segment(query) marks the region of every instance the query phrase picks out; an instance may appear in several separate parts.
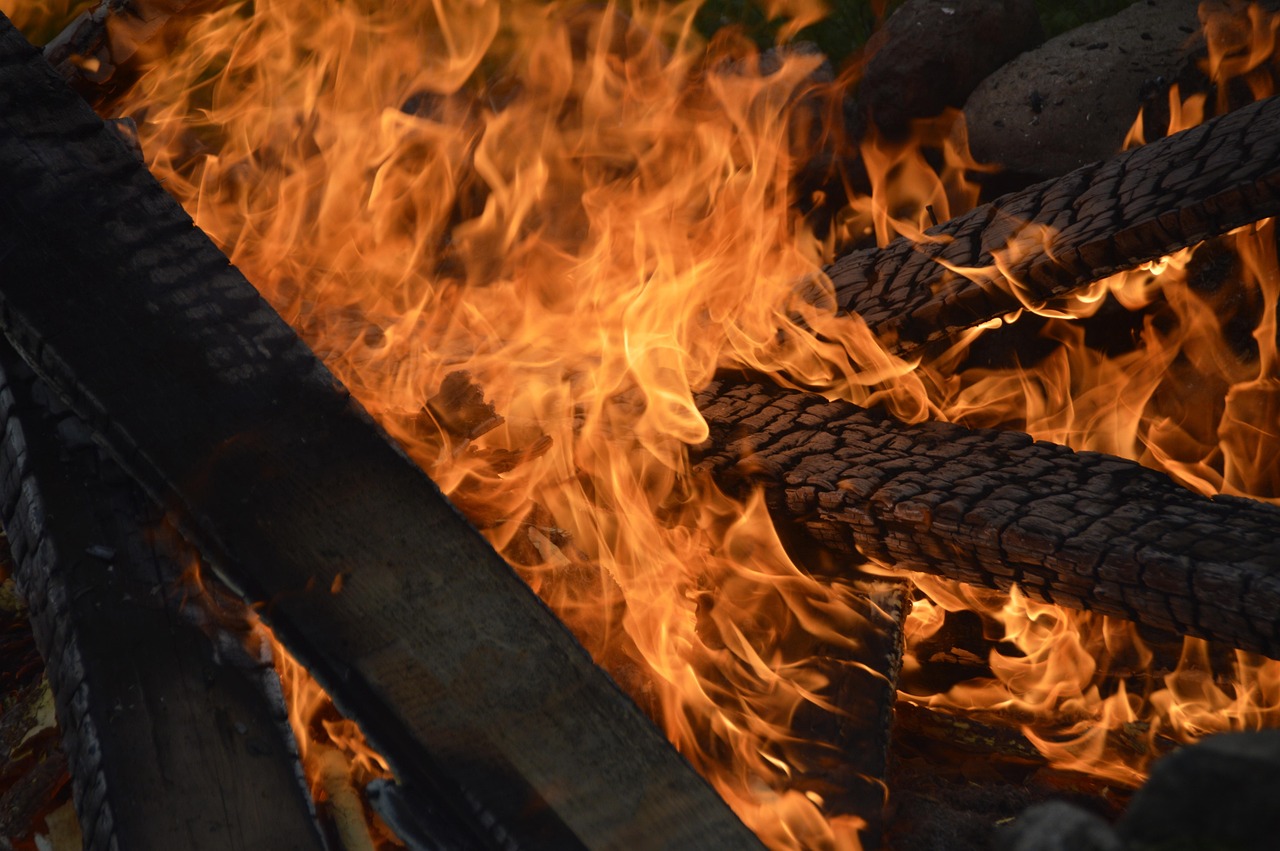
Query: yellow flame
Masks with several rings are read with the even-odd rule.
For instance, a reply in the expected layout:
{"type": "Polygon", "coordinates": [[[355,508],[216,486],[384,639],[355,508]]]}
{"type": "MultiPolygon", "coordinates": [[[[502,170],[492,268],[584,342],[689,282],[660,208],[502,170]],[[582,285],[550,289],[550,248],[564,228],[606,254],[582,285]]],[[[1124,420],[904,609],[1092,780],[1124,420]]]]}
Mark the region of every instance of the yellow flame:
{"type": "MultiPolygon", "coordinates": [[[[1078,449],[1110,452],[1168,472],[1192,490],[1280,502],[1280,383],[1276,352],[1280,276],[1274,223],[1268,220],[1240,229],[1213,245],[1198,246],[1098,283],[1048,310],[1028,301],[1028,309],[1052,318],[1039,335],[1057,344],[1040,361],[1002,369],[960,368],[964,345],[921,367],[931,378],[943,417],[974,425],[1013,427],[1078,449]],[[1111,355],[1089,344],[1086,327],[1071,320],[1094,315],[1108,298],[1144,317],[1128,346],[1111,355]]],[[[930,577],[916,577],[924,598],[908,622],[908,646],[917,646],[943,629],[947,612],[978,611],[988,620],[989,630],[1017,650],[992,650],[988,661],[993,677],[961,683],[943,694],[908,696],[944,708],[994,710],[1021,723],[1028,739],[1057,766],[1091,772],[1123,785],[1137,785],[1155,755],[1212,732],[1280,726],[1276,688],[1280,662],[1247,653],[1211,655],[1204,642],[1187,638],[1180,653],[1155,653],[1128,623],[1032,601],[1015,589],[1008,597],[930,577]]],[[[1255,8],[1214,12],[1207,4],[1201,11],[1210,49],[1202,67],[1218,88],[1220,112],[1231,80],[1243,81],[1251,98],[1267,96],[1278,65],[1274,45],[1280,18],[1255,8]]],[[[1202,122],[1207,100],[1199,94],[1183,99],[1175,87],[1170,94],[1170,133],[1202,122]]],[[[1129,133],[1128,146],[1143,144],[1141,115],[1129,133]]],[[[1016,246],[1009,247],[1007,265],[1016,262],[1016,246]]]]}
{"type": "MultiPolygon", "coordinates": [[[[897,145],[869,136],[859,152],[871,191],[844,174],[850,202],[821,236],[796,211],[795,174],[819,152],[839,162],[838,132],[808,133],[813,115],[838,116],[839,90],[814,81],[818,57],[796,50],[764,68],[753,48],[729,33],[705,45],[692,26],[696,1],[600,5],[479,0],[258,0],[206,10],[144,47],[137,82],[111,108],[135,118],[150,167],[384,426],[420,462],[759,835],[775,848],[857,848],[862,814],[833,812],[800,767],[791,720],[805,706],[834,711],[815,646],[856,650],[866,629],[848,587],[810,577],[785,554],[759,497],[734,501],[690,473],[685,448],[708,434],[690,393],[721,367],[747,367],[860,403],[883,403],[909,422],[931,417],[1021,428],[1046,439],[1133,457],[1200,489],[1275,499],[1280,492],[1280,388],[1275,355],[1277,280],[1273,225],[1245,228],[1236,241],[1254,349],[1242,357],[1214,297],[1185,283],[1190,252],[1098,285],[1058,305],[1031,304],[1055,348],[1039,362],[1002,370],[959,367],[978,330],[927,362],[906,364],[883,349],[858,317],[838,317],[797,296],[797,280],[828,286],[819,269],[840,246],[862,239],[925,238],[930,223],[965,211],[978,196],[953,115],[919,125],[917,141],[897,145]],[[1129,351],[1109,356],[1089,347],[1080,322],[1110,298],[1148,314],[1129,351]],[[474,421],[440,393],[447,376],[464,370],[496,409],[474,421]],[[923,148],[942,153],[940,174],[923,148]]],[[[947,611],[974,610],[999,626],[1021,655],[992,654],[992,679],[917,698],[940,705],[1008,709],[1055,762],[1134,784],[1150,756],[1115,748],[1120,734],[1187,739],[1214,730],[1276,723],[1277,663],[1238,654],[1231,681],[1206,677],[1204,654],[1192,644],[1160,686],[1132,687],[1153,655],[1126,624],[920,576],[921,599],[907,626],[913,643],[942,627],[947,611]]],[[[1228,21],[1207,18],[1213,79],[1237,75],[1257,94],[1274,55],[1275,19],[1253,11],[1228,21]]],[[[814,18],[815,4],[788,0],[769,6],[789,35],[814,18]]],[[[299,682],[296,723],[311,727],[319,698],[299,682]]],[[[1175,121],[1199,120],[1204,102],[1174,100],[1175,121]]],[[[50,2],[26,21],[41,26],[69,10],[50,2]]],[[[1020,246],[1011,246],[988,275],[1010,270],[1020,246]]],[[[359,771],[386,770],[352,745],[359,771]]],[[[353,743],[353,730],[331,721],[333,742],[353,743]]]]}

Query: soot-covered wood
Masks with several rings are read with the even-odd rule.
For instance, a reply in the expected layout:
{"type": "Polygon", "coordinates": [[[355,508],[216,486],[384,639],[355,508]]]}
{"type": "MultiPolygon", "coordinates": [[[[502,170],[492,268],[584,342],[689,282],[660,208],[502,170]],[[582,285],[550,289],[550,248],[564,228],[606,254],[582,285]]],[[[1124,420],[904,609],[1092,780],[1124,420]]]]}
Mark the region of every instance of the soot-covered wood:
{"type": "MultiPolygon", "coordinates": [[[[1280,212],[1280,97],[1273,97],[1113,158],[1005,196],[926,231],[935,240],[924,244],[901,238],[885,248],[859,250],[842,257],[826,270],[835,287],[835,302],[842,311],[859,314],[884,343],[902,354],[1015,311],[1025,303],[1042,304],[1107,276],[1280,212]],[[1021,254],[1006,266],[1022,292],[995,268],[993,256],[1017,239],[1021,254]],[[946,267],[970,269],[969,278],[946,267]]],[[[812,298],[826,300],[814,287],[812,298]]]]}
{"type": "Polygon", "coordinates": [[[82,423],[44,388],[7,345],[0,340],[0,451],[3,518],[55,699],[86,849],[180,848],[225,851],[242,848],[323,849],[293,741],[273,669],[242,646],[250,626],[243,613],[222,612],[216,623],[202,616],[198,600],[184,606],[179,578],[195,561],[186,544],[162,524],[131,481],[101,452],[82,423]]]}
{"type": "Polygon", "coordinates": [[[279,635],[388,757],[402,780],[469,816],[483,831],[476,842],[536,848],[663,846],[736,849],[758,847],[757,840],[596,666],[569,633],[415,466],[391,442],[134,157],[5,19],[0,15],[0,322],[17,348],[100,436],[123,467],[171,514],[225,578],[263,608],[279,635]]]}
{"type": "Polygon", "coordinates": [[[1219,641],[1280,658],[1280,507],[1225,495],[1209,499],[1182,488],[1167,476],[1124,459],[1037,441],[1022,433],[972,429],[937,421],[907,426],[880,412],[776,387],[715,383],[696,396],[711,429],[711,439],[699,450],[701,467],[734,490],[762,485],[774,512],[795,520],[828,547],[971,583],[1006,589],[1016,583],[1039,598],[1219,641]]]}

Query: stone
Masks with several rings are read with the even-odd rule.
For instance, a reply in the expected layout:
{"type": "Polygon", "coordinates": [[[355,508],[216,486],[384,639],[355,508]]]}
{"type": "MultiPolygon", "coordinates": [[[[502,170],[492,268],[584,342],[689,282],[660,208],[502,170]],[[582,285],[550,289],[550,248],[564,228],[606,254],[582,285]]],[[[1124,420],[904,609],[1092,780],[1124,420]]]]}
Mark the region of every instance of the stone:
{"type": "Polygon", "coordinates": [[[993,847],[998,851],[1123,851],[1124,846],[1120,838],[1110,825],[1100,817],[1076,805],[1062,801],[1050,801],[1030,807],[1011,823],[993,833],[993,847]]]}
{"type": "Polygon", "coordinates": [[[863,113],[886,137],[900,137],[909,132],[911,120],[939,115],[947,107],[959,108],[982,80],[1012,58],[1042,42],[1044,36],[1033,0],[907,0],[866,43],[866,63],[857,96],[863,113]]]}
{"type": "Polygon", "coordinates": [[[1147,783],[1136,794],[1117,828],[1132,851],[1163,851],[1167,849],[1211,848],[1226,851],[1271,851],[1276,848],[1280,831],[1280,809],[1274,805],[1280,798],[1280,729],[1253,732],[1219,734],[1170,754],[1157,762],[1147,783]]]}
{"type": "Polygon", "coordinates": [[[973,91],[964,107],[971,151],[979,161],[993,163],[1033,179],[1053,177],[1118,153],[1144,102],[1162,99],[1199,44],[1198,0],[1140,0],[1117,15],[1069,31],[1018,57],[982,81],[973,91]]]}

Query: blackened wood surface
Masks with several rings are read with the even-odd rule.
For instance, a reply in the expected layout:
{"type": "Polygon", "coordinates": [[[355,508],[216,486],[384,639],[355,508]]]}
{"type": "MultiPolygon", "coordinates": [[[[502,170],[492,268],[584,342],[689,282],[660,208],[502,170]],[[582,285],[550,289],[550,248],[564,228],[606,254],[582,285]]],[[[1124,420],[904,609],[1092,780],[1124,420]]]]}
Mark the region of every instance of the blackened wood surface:
{"type": "Polygon", "coordinates": [[[859,610],[865,622],[857,648],[818,646],[812,648],[813,658],[808,664],[824,684],[814,689],[819,702],[801,705],[791,720],[791,733],[796,739],[789,750],[789,763],[794,773],[792,789],[818,794],[823,802],[823,813],[829,816],[850,815],[862,817],[868,824],[859,837],[868,847],[877,847],[889,794],[886,782],[897,682],[903,659],[905,619],[910,610],[909,585],[905,581],[880,579],[853,582],[859,593],[859,610]]]}
{"type": "Polygon", "coordinates": [[[3,518],[55,698],[86,850],[176,848],[214,851],[253,848],[323,849],[276,681],[274,703],[266,696],[275,675],[267,659],[257,659],[241,645],[249,626],[244,614],[222,613],[221,624],[199,624],[198,601],[190,602],[191,619],[180,617],[184,589],[176,582],[195,558],[186,545],[164,526],[134,485],[94,444],[86,427],[50,394],[4,342],[0,342],[0,451],[3,518]],[[217,652],[205,630],[223,640],[217,652]]]}
{"type": "Polygon", "coordinates": [[[123,466],[173,515],[221,573],[263,609],[283,640],[367,733],[407,783],[476,817],[492,846],[758,848],[757,840],[598,668],[565,628],[375,424],[129,152],[4,19],[0,24],[0,322],[11,340],[103,439],[123,466]]]}
{"type": "Polygon", "coordinates": [[[1280,659],[1280,507],[1225,495],[1209,499],[1182,488],[1165,475],[1115,457],[1032,440],[1028,435],[933,422],[907,426],[879,412],[771,386],[715,384],[698,394],[698,403],[711,428],[711,440],[700,449],[700,465],[734,490],[763,484],[773,511],[796,520],[828,546],[916,570],[1004,589],[1015,583],[1041,599],[1220,641],[1280,659]]]}
{"type": "Polygon", "coordinates": [[[834,285],[836,303],[842,311],[860,314],[881,340],[901,353],[1013,312],[1025,303],[1040,304],[1121,270],[1128,269],[1232,229],[1280,213],[1280,98],[1274,97],[1110,159],[998,199],[926,231],[939,241],[920,244],[901,238],[883,249],[858,250],[841,258],[826,270],[834,285]],[[1023,255],[1008,265],[1023,291],[1020,299],[1009,280],[995,270],[993,255],[1013,239],[1023,243],[1023,255]],[[948,270],[942,265],[988,271],[972,280],[948,270]]]}

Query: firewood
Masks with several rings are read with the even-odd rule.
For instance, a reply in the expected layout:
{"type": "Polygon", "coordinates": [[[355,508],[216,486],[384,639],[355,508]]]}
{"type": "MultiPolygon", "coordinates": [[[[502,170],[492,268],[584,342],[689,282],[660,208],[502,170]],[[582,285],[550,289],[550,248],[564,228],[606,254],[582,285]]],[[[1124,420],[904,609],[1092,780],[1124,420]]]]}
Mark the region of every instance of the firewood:
{"type": "Polygon", "coordinates": [[[101,451],[86,428],[40,384],[7,344],[0,340],[0,461],[6,473],[0,482],[3,521],[12,542],[20,587],[29,601],[33,626],[54,692],[49,699],[50,715],[56,700],[87,850],[120,847],[178,847],[219,851],[243,846],[318,850],[323,847],[282,705],[265,698],[262,680],[276,676],[266,663],[240,647],[242,635],[223,635],[227,626],[247,632],[246,612],[221,614],[221,623],[183,617],[182,590],[174,582],[197,558],[172,530],[146,519],[159,517],[133,485],[101,451]],[[224,637],[215,647],[205,632],[224,637]]]}
{"type": "MultiPolygon", "coordinates": [[[[1048,763],[1047,759],[1021,731],[1023,724],[1031,724],[1033,719],[1017,717],[1014,713],[995,710],[975,710],[963,711],[933,707],[903,699],[895,708],[895,735],[906,733],[961,750],[1038,763],[1048,763]]],[[[1164,755],[1178,748],[1182,743],[1167,736],[1149,734],[1149,724],[1134,721],[1108,732],[1108,743],[1118,755],[1144,758],[1164,755]]],[[[1058,721],[1065,727],[1075,720],[1064,714],[1058,721]]]]}
{"type": "Polygon", "coordinates": [[[122,144],[9,24],[0,17],[0,256],[0,325],[22,354],[91,426],[120,463],[178,523],[228,582],[259,603],[281,639],[365,732],[412,794],[441,803],[474,826],[477,845],[518,844],[529,848],[669,846],[742,849],[759,847],[758,841],[594,663],[568,631],[372,420],[122,144]]]}
{"type": "Polygon", "coordinates": [[[1004,719],[993,719],[976,712],[959,713],[936,709],[925,705],[903,700],[894,708],[895,735],[906,733],[941,743],[951,748],[1045,764],[1045,759],[1030,741],[1022,735],[1016,724],[1004,719]]]}
{"type": "MultiPolygon", "coordinates": [[[[843,256],[826,270],[834,286],[835,305],[842,311],[859,314],[882,341],[901,354],[1015,312],[1025,304],[1043,305],[1103,278],[1240,227],[1280,213],[1280,97],[1270,98],[1121,155],[1005,196],[927,230],[927,243],[901,238],[882,249],[862,249],[843,256]],[[1013,240],[1019,256],[1006,259],[1009,278],[996,268],[996,256],[1013,240]],[[968,277],[946,267],[970,270],[968,277]]],[[[811,286],[811,299],[825,301],[829,294],[811,286]]]]}
{"type": "Polygon", "coordinates": [[[1280,659],[1280,507],[1227,495],[1209,498],[1189,492],[1167,476],[1124,459],[1033,440],[1026,434],[963,427],[938,421],[906,426],[882,412],[775,387],[714,383],[696,396],[712,436],[698,451],[700,467],[732,490],[763,486],[773,513],[795,521],[830,548],[923,572],[938,573],[963,582],[1005,589],[1016,584],[1038,599],[1126,618],[1145,625],[1211,639],[1280,659]]]}

